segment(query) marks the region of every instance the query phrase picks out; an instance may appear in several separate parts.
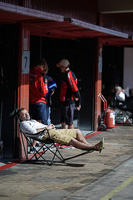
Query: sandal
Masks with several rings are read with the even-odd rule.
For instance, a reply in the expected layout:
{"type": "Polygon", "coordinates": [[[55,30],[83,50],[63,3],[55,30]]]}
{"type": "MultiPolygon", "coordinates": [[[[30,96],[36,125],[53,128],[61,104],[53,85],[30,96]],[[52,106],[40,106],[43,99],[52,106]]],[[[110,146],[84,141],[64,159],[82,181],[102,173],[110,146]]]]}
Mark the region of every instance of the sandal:
{"type": "Polygon", "coordinates": [[[104,137],[102,140],[102,148],[101,146],[99,152],[100,154],[102,150],[105,149],[104,146],[104,137]]]}

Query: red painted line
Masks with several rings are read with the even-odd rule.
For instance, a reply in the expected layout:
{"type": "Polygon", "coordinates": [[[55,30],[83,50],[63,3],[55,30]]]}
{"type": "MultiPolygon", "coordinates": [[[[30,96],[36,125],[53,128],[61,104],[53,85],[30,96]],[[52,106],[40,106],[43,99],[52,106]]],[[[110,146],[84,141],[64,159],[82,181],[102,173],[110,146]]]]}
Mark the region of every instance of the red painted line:
{"type": "MultiPolygon", "coordinates": [[[[19,164],[20,163],[27,161],[25,160],[21,160],[19,161],[15,162],[17,163],[12,162],[4,165],[2,166],[0,166],[0,171],[7,169],[19,164]]],[[[28,156],[28,160],[30,160],[30,158],[34,155],[32,154],[28,156]]],[[[44,154],[42,153],[44,152],[40,152],[40,155],[44,154]]],[[[35,154],[38,156],[39,156],[39,154],[35,154]]]]}
{"type": "Polygon", "coordinates": [[[7,169],[16,165],[20,163],[15,163],[11,162],[11,163],[6,164],[2,166],[0,166],[0,171],[3,170],[7,169]]]}
{"type": "Polygon", "coordinates": [[[97,131],[95,132],[85,136],[86,139],[94,136],[99,134],[103,132],[104,131],[97,131]]]}
{"type": "MultiPolygon", "coordinates": [[[[38,153],[36,153],[36,155],[37,157],[43,155],[45,153],[42,151],[38,153]]],[[[30,160],[33,156],[35,154],[32,154],[28,156],[28,160],[30,160]]]]}
{"type": "MultiPolygon", "coordinates": [[[[101,133],[105,131],[97,131],[95,132],[94,132],[90,134],[85,136],[86,139],[92,137],[101,133]]],[[[120,126],[122,125],[116,124],[114,128],[118,126],[120,126]]],[[[106,129],[106,131],[108,130],[110,129],[106,129]]]]}

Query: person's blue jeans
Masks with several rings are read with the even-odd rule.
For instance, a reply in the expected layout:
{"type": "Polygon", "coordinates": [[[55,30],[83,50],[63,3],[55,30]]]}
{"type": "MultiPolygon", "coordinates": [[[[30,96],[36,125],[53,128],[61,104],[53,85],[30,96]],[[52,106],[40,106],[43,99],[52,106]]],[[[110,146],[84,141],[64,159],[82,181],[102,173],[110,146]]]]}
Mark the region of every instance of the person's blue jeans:
{"type": "Polygon", "coordinates": [[[42,124],[43,122],[46,126],[47,124],[47,113],[46,104],[41,102],[34,104],[30,104],[29,107],[29,112],[32,120],[33,119],[38,120],[42,120],[42,124]]]}

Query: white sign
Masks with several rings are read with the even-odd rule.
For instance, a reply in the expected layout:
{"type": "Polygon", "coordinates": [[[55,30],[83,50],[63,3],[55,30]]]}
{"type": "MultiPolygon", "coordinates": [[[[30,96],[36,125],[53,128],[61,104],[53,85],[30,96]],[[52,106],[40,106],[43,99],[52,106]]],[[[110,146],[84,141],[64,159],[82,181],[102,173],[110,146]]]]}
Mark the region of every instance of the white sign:
{"type": "Polygon", "coordinates": [[[29,74],[29,72],[30,66],[29,68],[30,64],[30,52],[28,51],[23,51],[22,54],[22,74],[29,74]]]}
{"type": "Polygon", "coordinates": [[[113,125],[115,125],[115,111],[114,113],[110,113],[110,118],[113,118],[113,125]]]}

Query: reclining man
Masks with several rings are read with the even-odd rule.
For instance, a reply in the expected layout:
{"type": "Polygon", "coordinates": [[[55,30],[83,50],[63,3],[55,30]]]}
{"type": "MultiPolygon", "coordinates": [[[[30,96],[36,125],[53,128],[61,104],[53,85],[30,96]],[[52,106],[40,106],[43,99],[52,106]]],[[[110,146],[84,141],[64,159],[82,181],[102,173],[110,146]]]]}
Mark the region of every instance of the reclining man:
{"type": "Polygon", "coordinates": [[[95,145],[89,144],[84,137],[79,129],[56,129],[54,125],[52,124],[51,124],[48,126],[45,125],[35,120],[30,120],[30,116],[28,112],[25,108],[22,108],[18,110],[18,117],[21,122],[20,125],[20,130],[24,133],[34,134],[44,130],[48,129],[49,134],[44,132],[44,134],[41,139],[44,140],[50,137],[50,138],[54,140],[54,142],[64,145],[71,145],[79,149],[89,150],[93,150],[101,152],[103,148],[103,141],[101,141],[95,145]]]}

